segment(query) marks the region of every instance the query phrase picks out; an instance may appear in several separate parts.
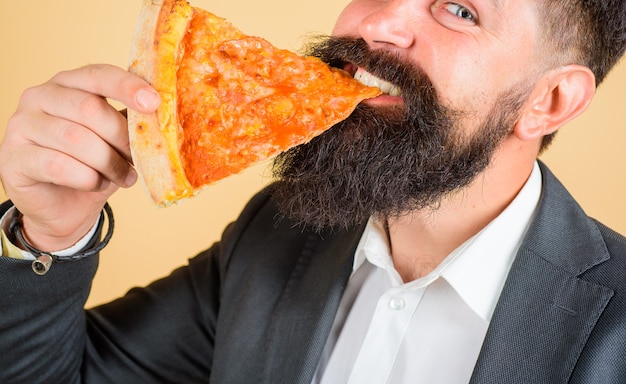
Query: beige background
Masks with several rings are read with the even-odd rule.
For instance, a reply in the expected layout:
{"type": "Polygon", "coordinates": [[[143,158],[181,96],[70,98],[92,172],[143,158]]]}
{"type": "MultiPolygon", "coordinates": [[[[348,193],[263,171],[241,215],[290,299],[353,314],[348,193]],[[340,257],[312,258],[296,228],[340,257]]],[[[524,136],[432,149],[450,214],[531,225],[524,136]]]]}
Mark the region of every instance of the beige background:
{"type": "MultiPolygon", "coordinates": [[[[141,0],[55,0],[8,1],[0,0],[0,47],[2,54],[0,77],[0,134],[4,134],[6,122],[14,110],[22,90],[46,80],[58,71],[88,64],[103,62],[126,67],[130,40],[140,6],[141,0]]],[[[216,240],[225,224],[234,219],[247,199],[268,181],[266,165],[261,165],[214,185],[199,196],[180,205],[165,209],[155,209],[140,186],[121,191],[112,198],[111,203],[116,213],[116,233],[109,247],[104,251],[88,305],[96,304],[121,295],[131,286],[144,284],[167,273],[216,240]]],[[[622,114],[626,108],[626,65],[622,64],[601,88],[590,110],[561,131],[554,145],[543,158],[552,168],[589,213],[621,232],[626,233],[626,207],[622,197],[626,194],[626,151],[623,147],[626,142],[626,132],[622,114]]],[[[290,0],[232,0],[226,1],[192,0],[192,4],[227,18],[247,33],[262,36],[280,47],[295,50],[299,48],[307,33],[330,32],[335,18],[347,0],[294,1],[290,0]]]]}

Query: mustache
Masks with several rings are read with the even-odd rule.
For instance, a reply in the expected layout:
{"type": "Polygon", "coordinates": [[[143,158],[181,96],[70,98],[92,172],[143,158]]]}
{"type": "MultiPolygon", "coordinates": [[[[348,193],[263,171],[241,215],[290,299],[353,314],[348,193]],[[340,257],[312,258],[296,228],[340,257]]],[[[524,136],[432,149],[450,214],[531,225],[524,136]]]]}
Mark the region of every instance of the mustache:
{"type": "Polygon", "coordinates": [[[417,89],[426,90],[436,98],[436,91],[431,81],[422,69],[397,53],[381,49],[372,49],[364,39],[346,36],[321,36],[313,37],[303,49],[304,55],[317,57],[332,67],[340,68],[353,67],[355,71],[359,67],[380,78],[400,87],[403,91],[407,89],[417,89]]]}
{"type": "Polygon", "coordinates": [[[370,48],[365,39],[345,36],[325,36],[321,35],[312,39],[304,48],[303,55],[317,57],[331,66],[343,69],[347,64],[351,64],[356,67],[360,67],[377,76],[395,84],[405,81],[405,77],[401,74],[405,71],[402,58],[397,54],[379,49],[375,50],[370,48]]]}

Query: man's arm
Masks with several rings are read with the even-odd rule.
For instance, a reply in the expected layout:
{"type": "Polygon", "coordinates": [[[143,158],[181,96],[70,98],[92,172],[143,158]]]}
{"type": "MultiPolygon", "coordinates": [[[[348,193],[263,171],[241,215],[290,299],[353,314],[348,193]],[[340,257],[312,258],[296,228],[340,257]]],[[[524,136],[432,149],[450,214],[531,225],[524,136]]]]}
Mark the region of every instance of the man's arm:
{"type": "MultiPolygon", "coordinates": [[[[56,264],[43,276],[35,275],[30,266],[31,261],[0,257],[0,306],[3,310],[0,323],[0,383],[185,383],[208,382],[213,366],[218,313],[223,299],[231,314],[250,319],[257,327],[245,327],[237,332],[248,336],[235,340],[227,339],[230,358],[239,354],[238,344],[250,342],[250,334],[263,338],[265,330],[256,317],[273,307],[269,303],[280,295],[281,291],[272,290],[262,303],[253,300],[246,294],[249,275],[240,269],[252,259],[276,271],[266,260],[275,258],[273,252],[266,253],[266,258],[258,259],[255,252],[250,252],[233,267],[233,256],[246,233],[253,232],[253,237],[264,235],[258,233],[258,226],[266,229],[277,213],[269,204],[269,193],[263,192],[256,195],[248,204],[237,220],[226,228],[219,242],[190,260],[188,265],[145,287],[132,289],[122,298],[86,311],[83,308],[97,264],[97,255],[74,262],[56,264]],[[247,315],[238,311],[242,308],[249,309],[251,304],[256,309],[247,315]],[[255,227],[250,223],[263,217],[255,227]]],[[[244,360],[231,363],[248,374],[263,365],[261,361],[244,360]]],[[[296,228],[294,232],[299,239],[287,247],[287,255],[299,251],[308,237],[296,228]]],[[[288,262],[277,275],[290,274],[288,262]]],[[[254,347],[246,349],[248,353],[264,346],[254,342],[254,347]]],[[[0,215],[8,208],[9,202],[0,206],[0,215]]],[[[222,326],[230,327],[230,320],[222,320],[222,326]]],[[[227,367],[220,366],[222,373],[227,367]]]]}
{"type": "MultiPolygon", "coordinates": [[[[35,274],[30,267],[32,261],[4,257],[0,257],[0,306],[3,310],[0,325],[0,382],[7,383],[148,382],[152,383],[208,381],[210,375],[220,279],[218,262],[221,248],[217,245],[191,260],[189,266],[183,267],[144,288],[134,288],[125,297],[85,312],[84,307],[98,263],[98,255],[76,261],[56,264],[43,276],[35,274]]],[[[4,212],[10,206],[8,202],[0,205],[0,212],[4,212]]],[[[93,246],[100,237],[99,232],[87,246],[93,246]]]]}
{"type": "MultiPolygon", "coordinates": [[[[85,341],[85,325],[83,307],[88,295],[99,257],[95,256],[80,261],[56,266],[44,276],[39,276],[31,270],[31,261],[0,256],[0,306],[2,313],[0,324],[0,382],[14,383],[59,382],[76,382],[79,376],[85,341]]],[[[7,202],[0,206],[0,213],[4,213],[11,205],[7,202]]]]}
{"type": "MultiPolygon", "coordinates": [[[[87,234],[96,222],[106,201],[120,187],[126,187],[136,182],[136,174],[132,168],[126,120],[106,99],[114,99],[138,111],[151,112],[158,106],[159,96],[146,82],[122,69],[106,65],[93,65],[70,71],[61,72],[45,83],[24,91],[16,111],[9,121],[0,148],[0,176],[5,192],[23,215],[21,233],[30,244],[41,251],[52,252],[70,247],[87,234]]],[[[71,382],[78,377],[84,343],[85,323],[82,309],[97,265],[97,256],[52,267],[45,276],[38,276],[31,270],[31,261],[1,257],[0,262],[0,307],[2,311],[0,330],[0,375],[16,378],[23,374],[34,378],[24,382],[71,382]],[[72,372],[62,380],[46,380],[35,374],[45,372],[72,372]]],[[[9,205],[3,205],[1,214],[5,212],[9,205]]]]}

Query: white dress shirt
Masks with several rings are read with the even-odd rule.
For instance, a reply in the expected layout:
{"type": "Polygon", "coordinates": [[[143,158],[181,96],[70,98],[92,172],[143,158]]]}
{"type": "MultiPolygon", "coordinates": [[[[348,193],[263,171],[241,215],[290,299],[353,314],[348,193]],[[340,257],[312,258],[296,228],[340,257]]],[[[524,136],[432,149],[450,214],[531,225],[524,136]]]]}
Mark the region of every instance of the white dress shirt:
{"type": "Polygon", "coordinates": [[[482,230],[455,250],[431,273],[412,282],[404,283],[394,266],[390,253],[389,241],[382,225],[374,220],[369,221],[356,250],[353,271],[313,381],[314,384],[413,383],[443,384],[465,383],[469,381],[497,301],[516,253],[532,218],[541,190],[541,173],[536,163],[530,178],[513,202],[496,218],[482,230]]]}

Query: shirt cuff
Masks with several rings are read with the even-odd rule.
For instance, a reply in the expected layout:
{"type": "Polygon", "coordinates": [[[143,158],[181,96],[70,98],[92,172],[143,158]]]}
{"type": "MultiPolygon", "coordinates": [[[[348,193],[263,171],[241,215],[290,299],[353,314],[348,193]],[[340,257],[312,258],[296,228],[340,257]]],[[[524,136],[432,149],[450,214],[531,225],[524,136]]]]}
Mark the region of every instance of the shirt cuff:
{"type": "MultiPolygon", "coordinates": [[[[0,229],[1,227],[0,236],[0,257],[8,257],[18,259],[31,260],[35,260],[36,256],[27,251],[21,249],[8,240],[5,230],[7,227],[6,222],[16,208],[12,207],[0,219],[0,229]]],[[[86,246],[93,237],[98,227],[101,217],[100,217],[88,233],[76,243],[72,246],[62,250],[51,252],[51,254],[59,256],[70,256],[79,252],[86,246]]]]}

